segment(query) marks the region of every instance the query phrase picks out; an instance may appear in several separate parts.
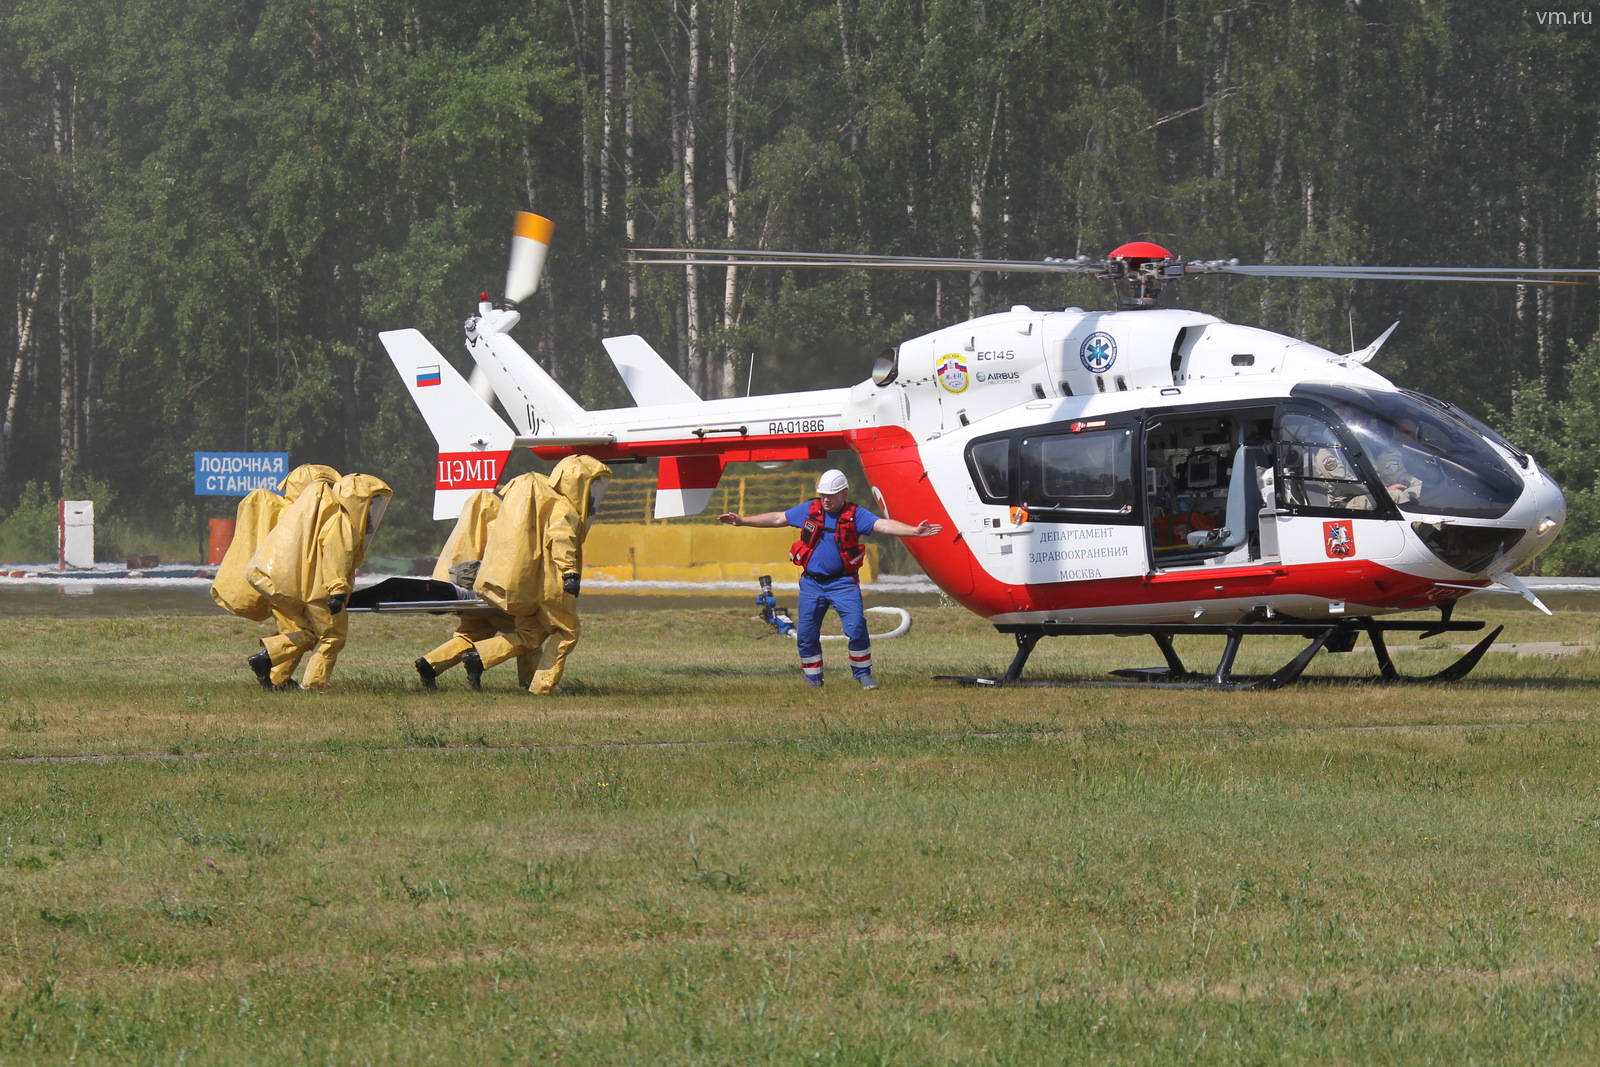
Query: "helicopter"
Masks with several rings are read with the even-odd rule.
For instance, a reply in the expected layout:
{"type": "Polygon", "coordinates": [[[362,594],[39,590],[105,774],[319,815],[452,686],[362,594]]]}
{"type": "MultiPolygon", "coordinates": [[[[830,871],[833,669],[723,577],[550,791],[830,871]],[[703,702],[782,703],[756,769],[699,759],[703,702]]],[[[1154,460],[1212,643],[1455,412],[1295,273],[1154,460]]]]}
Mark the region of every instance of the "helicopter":
{"type": "Polygon", "coordinates": [[[1549,611],[1515,574],[1555,540],[1567,515],[1562,491],[1529,454],[1459,407],[1396,385],[1366,366],[1396,327],[1361,349],[1343,354],[1282,334],[1158,303],[1162,288],[1193,275],[1581,284],[1597,270],[1241,265],[1235,260],[1183,261],[1152,241],[1128,242],[1101,259],[985,260],[748,250],[634,249],[632,264],[1088,273],[1114,284],[1115,310],[1037,309],[1020,304],[887,347],[865,380],[844,388],[703,400],[640,335],[602,341],[636,406],[586,411],[509,335],[538,282],[554,227],[546,219],[518,214],[503,306],[482,295],[464,330],[473,378],[463,378],[418,330],[385,331],[379,337],[439,444],[434,518],[454,518],[466,494],[494,486],[515,447],[549,460],[580,452],[608,462],[658,460],[657,518],[696,514],[707,505],[728,463],[818,459],[846,447],[857,454],[880,514],[942,523],[943,534],[905,542],[918,564],[943,592],[1015,639],[1016,653],[1002,676],[951,678],[972,685],[1061,684],[1021,677],[1031,652],[1044,636],[1141,635],[1154,639],[1165,665],[1114,671],[1112,684],[1271,689],[1299,680],[1318,651],[1349,652],[1364,633],[1375,652],[1379,682],[1454,681],[1471,671],[1502,631],[1498,628],[1438,674],[1413,679],[1396,669],[1385,635],[1481,631],[1483,622],[1452,618],[1461,597],[1498,585],[1549,611]],[[1306,647],[1269,675],[1234,670],[1245,636],[1303,637],[1306,647]],[[1195,633],[1226,639],[1213,670],[1186,667],[1174,640],[1195,633]]]}

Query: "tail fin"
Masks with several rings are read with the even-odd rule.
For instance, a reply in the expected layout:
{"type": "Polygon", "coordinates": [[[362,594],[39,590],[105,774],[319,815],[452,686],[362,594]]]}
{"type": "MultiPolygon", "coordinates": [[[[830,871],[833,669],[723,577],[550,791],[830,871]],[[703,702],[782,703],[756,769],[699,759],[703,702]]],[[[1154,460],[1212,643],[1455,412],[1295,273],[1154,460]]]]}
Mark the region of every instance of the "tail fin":
{"type": "Polygon", "coordinates": [[[439,450],[433,515],[435,519],[455,519],[470,493],[496,487],[516,440],[516,432],[497,414],[418,330],[407,329],[380,333],[380,339],[437,442],[439,450]]]}
{"type": "Polygon", "coordinates": [[[702,399],[670,366],[661,355],[642,337],[636,334],[602,339],[602,343],[637,405],[648,406],[677,403],[691,403],[702,399]]]}
{"type": "MultiPolygon", "coordinates": [[[[641,407],[698,402],[701,398],[645,339],[637,334],[603,339],[602,343],[637,405],[641,407]]],[[[662,457],[659,461],[658,478],[654,512],[656,518],[679,517],[701,513],[714,494],[726,465],[722,456],[704,455],[700,456],[662,457]]]]}
{"type": "Polygon", "coordinates": [[[665,456],[660,458],[654,512],[656,518],[680,517],[697,514],[707,506],[719,483],[727,461],[721,455],[696,455],[692,456],[665,456]]]}

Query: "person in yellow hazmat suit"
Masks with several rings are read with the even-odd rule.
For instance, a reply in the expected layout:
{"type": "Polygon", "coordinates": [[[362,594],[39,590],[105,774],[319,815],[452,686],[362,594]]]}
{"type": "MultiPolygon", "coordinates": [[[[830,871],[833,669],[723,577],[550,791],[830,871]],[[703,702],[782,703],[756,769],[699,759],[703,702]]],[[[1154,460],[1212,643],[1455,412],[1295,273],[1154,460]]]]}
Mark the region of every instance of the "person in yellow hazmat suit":
{"type": "MultiPolygon", "coordinates": [[[[492,527],[500,512],[501,498],[491,490],[480,490],[467,497],[454,529],[443,547],[431,576],[433,580],[447,582],[470,589],[474,586],[492,527]]],[[[448,640],[414,662],[424,689],[435,689],[437,675],[460,663],[465,654],[473,651],[474,644],[517,629],[515,617],[496,611],[488,614],[458,615],[455,631],[448,640]]],[[[517,653],[519,684],[525,688],[531,683],[537,656],[537,649],[526,649],[517,653]]]]}
{"type": "Polygon", "coordinates": [[[346,640],[348,618],[342,612],[353,587],[354,577],[392,492],[386,483],[372,475],[350,474],[329,485],[320,481],[308,486],[288,508],[252,558],[247,573],[249,583],[261,593],[280,620],[280,633],[262,641],[275,685],[288,687],[288,674],[306,651],[312,651],[300,687],[311,690],[325,690],[334,664],[346,640]]]}
{"type": "MultiPolygon", "coordinates": [[[[275,491],[263,488],[254,490],[242,500],[237,510],[234,536],[219,566],[211,588],[211,595],[217,604],[236,616],[256,621],[276,618],[280,633],[297,627],[290,620],[274,613],[265,596],[249,583],[247,573],[249,564],[262,542],[276,525],[285,510],[296,500],[307,485],[317,482],[333,485],[341,476],[333,468],[317,464],[304,464],[289,472],[275,491]]],[[[275,686],[270,674],[271,665],[263,651],[247,659],[263,688],[270,690],[275,686]]],[[[293,667],[292,662],[283,673],[286,678],[293,667]]]]}
{"type": "Polygon", "coordinates": [[[491,532],[475,587],[479,596],[515,619],[515,630],[477,643],[462,659],[470,684],[477,685],[483,671],[527,650],[543,649],[528,691],[540,695],[555,693],[580,632],[576,600],[581,588],[582,544],[611,476],[610,468],[591,457],[575,456],[561,460],[547,478],[525,474],[505,486],[501,513],[491,532]]]}
{"type": "MultiPolygon", "coordinates": [[[[273,690],[291,690],[298,687],[292,676],[300,661],[303,649],[297,649],[287,660],[274,665],[269,654],[263,648],[249,662],[263,688],[273,690]]],[[[281,487],[287,501],[292,504],[309,484],[320,483],[335,487],[343,475],[328,465],[306,464],[289,473],[281,487]]],[[[269,606],[279,636],[297,633],[302,629],[299,620],[269,606]]]]}

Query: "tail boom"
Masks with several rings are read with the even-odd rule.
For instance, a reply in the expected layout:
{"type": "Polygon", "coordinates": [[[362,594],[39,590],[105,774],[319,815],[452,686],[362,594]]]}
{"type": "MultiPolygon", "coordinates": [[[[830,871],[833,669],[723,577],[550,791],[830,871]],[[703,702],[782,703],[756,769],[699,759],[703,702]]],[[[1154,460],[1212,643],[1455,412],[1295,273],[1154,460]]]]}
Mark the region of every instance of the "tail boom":
{"type": "Polygon", "coordinates": [[[830,451],[849,449],[848,438],[841,432],[794,435],[741,435],[737,437],[691,437],[651,439],[603,438],[560,439],[536,437],[518,437],[516,444],[528,447],[538,458],[553,461],[575,454],[589,455],[606,462],[641,462],[652,458],[706,456],[720,457],[725,464],[739,462],[777,462],[825,458],[830,451]]]}

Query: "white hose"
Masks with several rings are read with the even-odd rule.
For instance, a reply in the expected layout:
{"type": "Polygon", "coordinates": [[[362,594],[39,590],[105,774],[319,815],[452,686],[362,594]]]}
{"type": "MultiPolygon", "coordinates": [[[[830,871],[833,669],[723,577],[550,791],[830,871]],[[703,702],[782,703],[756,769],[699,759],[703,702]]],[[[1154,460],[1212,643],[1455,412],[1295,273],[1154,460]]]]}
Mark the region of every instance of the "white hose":
{"type": "MultiPolygon", "coordinates": [[[[864,608],[864,612],[871,612],[895,614],[899,616],[899,623],[890,631],[879,634],[868,634],[871,640],[880,640],[901,636],[908,632],[911,626],[911,617],[909,611],[898,607],[882,606],[873,606],[864,608]]],[[[827,634],[820,636],[820,640],[845,640],[847,635],[841,634],[827,634]]],[[[791,630],[788,635],[797,640],[797,630],[791,630]]]]}

